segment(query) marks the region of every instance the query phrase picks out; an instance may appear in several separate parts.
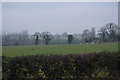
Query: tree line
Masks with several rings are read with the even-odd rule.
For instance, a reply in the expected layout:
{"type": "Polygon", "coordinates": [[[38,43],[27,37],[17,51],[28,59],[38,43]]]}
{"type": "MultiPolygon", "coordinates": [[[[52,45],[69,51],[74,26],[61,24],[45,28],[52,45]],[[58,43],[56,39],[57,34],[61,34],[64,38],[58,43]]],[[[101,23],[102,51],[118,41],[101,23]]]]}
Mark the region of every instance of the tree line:
{"type": "Polygon", "coordinates": [[[96,34],[95,28],[91,28],[91,30],[88,29],[84,30],[83,30],[82,34],[69,34],[66,32],[65,32],[61,34],[52,34],[49,32],[36,32],[32,35],[28,34],[28,31],[27,30],[23,31],[20,33],[11,33],[3,32],[2,35],[2,45],[5,46],[10,46],[25,45],[42,45],[57,44],[77,44],[92,43],[108,42],[115,42],[120,41],[120,35],[119,30],[120,32],[120,28],[117,24],[113,23],[107,23],[107,24],[100,28],[100,29],[96,34]]]}

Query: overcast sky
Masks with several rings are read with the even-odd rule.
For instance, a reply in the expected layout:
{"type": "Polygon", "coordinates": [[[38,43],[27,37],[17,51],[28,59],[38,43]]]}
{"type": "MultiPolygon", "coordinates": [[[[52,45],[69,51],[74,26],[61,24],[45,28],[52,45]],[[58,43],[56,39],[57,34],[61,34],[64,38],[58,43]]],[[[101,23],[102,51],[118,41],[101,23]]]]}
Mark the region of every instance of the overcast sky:
{"type": "Polygon", "coordinates": [[[118,3],[116,2],[77,2],[44,2],[46,3],[40,2],[36,2],[38,3],[33,2],[29,3],[30,2],[14,2],[2,3],[2,21],[3,31],[12,32],[20,32],[27,29],[30,34],[37,32],[42,32],[47,31],[53,33],[60,33],[64,32],[73,33],[80,33],[85,29],[89,29],[93,27],[95,27],[96,30],[100,30],[98,29],[106,24],[106,23],[111,22],[118,23],[118,3]]]}
{"type": "MultiPolygon", "coordinates": [[[[0,35],[2,31],[2,3],[0,1],[0,35]]],[[[1,36],[0,38],[1,40],[1,36]]]]}

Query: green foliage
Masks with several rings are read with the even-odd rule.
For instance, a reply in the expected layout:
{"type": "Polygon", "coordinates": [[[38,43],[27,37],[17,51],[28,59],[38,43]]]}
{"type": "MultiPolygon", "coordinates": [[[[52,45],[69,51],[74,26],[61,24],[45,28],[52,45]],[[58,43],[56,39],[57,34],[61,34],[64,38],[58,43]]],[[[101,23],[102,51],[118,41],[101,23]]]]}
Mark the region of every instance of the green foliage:
{"type": "Polygon", "coordinates": [[[10,80],[27,79],[25,80],[30,79],[37,80],[44,79],[44,78],[48,80],[69,79],[69,78],[74,79],[83,79],[106,78],[120,78],[120,52],[101,52],[97,53],[81,54],[57,55],[31,55],[27,56],[11,57],[3,57],[3,78],[5,78],[10,80]]]}

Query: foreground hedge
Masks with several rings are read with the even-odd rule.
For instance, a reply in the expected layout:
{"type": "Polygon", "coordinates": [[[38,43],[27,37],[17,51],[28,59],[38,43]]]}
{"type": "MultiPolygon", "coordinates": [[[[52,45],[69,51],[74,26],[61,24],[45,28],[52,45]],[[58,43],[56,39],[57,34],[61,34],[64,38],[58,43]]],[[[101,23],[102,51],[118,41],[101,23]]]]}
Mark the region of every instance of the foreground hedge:
{"type": "Polygon", "coordinates": [[[37,79],[39,80],[44,78],[50,80],[60,80],[65,78],[85,79],[90,78],[88,79],[99,78],[116,78],[116,80],[120,78],[120,53],[118,52],[111,53],[109,52],[101,52],[99,53],[79,54],[60,55],[32,55],[28,56],[10,57],[3,57],[3,79],[10,80],[19,80],[24,79],[29,80],[27,79],[37,80],[37,79]]]}

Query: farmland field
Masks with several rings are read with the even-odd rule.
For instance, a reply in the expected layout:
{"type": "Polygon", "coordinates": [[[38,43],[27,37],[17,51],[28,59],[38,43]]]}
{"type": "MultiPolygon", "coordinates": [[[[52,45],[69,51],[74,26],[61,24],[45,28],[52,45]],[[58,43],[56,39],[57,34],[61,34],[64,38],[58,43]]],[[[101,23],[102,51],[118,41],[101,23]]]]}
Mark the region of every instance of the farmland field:
{"type": "Polygon", "coordinates": [[[43,54],[69,54],[76,53],[76,54],[80,53],[78,54],[83,53],[97,52],[104,51],[118,51],[118,43],[99,43],[95,44],[81,44],[80,46],[80,44],[64,45],[46,45],[30,46],[6,46],[2,47],[2,55],[5,56],[12,56],[10,57],[17,56],[28,55],[43,54]]]}

